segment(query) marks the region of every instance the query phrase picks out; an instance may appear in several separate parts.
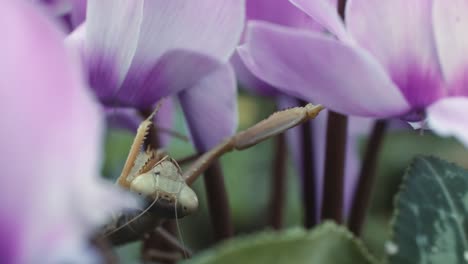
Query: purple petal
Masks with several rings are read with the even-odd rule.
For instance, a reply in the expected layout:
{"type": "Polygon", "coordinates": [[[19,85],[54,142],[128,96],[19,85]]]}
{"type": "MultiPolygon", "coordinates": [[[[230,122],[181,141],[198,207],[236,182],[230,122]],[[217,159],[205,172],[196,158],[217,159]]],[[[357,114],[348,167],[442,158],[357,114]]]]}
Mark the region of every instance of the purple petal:
{"type": "Polygon", "coordinates": [[[247,67],[258,77],[288,94],[305,100],[322,104],[337,112],[368,117],[384,117],[404,114],[409,110],[408,104],[397,87],[390,80],[380,65],[366,52],[356,47],[348,46],[336,40],[321,34],[288,28],[260,22],[251,22],[249,24],[246,44],[239,49],[240,54],[247,67]]]}
{"type": "Polygon", "coordinates": [[[144,0],[138,0],[131,1],[125,0],[89,0],[88,2],[85,26],[86,35],[85,44],[86,64],[88,68],[90,84],[97,94],[99,98],[107,98],[112,97],[116,89],[120,86],[124,79],[129,68],[136,50],[142,21],[144,0]]]}
{"type": "MultiPolygon", "coordinates": [[[[318,30],[322,28],[312,20],[309,16],[289,2],[288,0],[277,0],[273,1],[269,0],[247,0],[247,4],[246,11],[248,20],[262,20],[286,26],[311,29],[312,30],[318,30]]],[[[231,58],[230,61],[235,70],[237,78],[241,85],[245,88],[259,94],[267,96],[275,96],[278,92],[275,88],[254,76],[245,66],[236,52],[231,58]]]]}
{"type": "Polygon", "coordinates": [[[190,132],[193,142],[199,152],[207,151],[234,133],[237,127],[238,118],[237,107],[237,92],[234,72],[228,63],[200,81],[196,86],[185,90],[179,94],[179,98],[190,132]]]}
{"type": "Polygon", "coordinates": [[[291,3],[287,0],[246,0],[247,7],[246,5],[247,20],[259,20],[266,21],[286,26],[295,27],[314,29],[319,29],[320,27],[305,13],[296,7],[291,3]]]}
{"type": "Polygon", "coordinates": [[[347,7],[346,18],[346,23],[351,34],[358,43],[376,57],[379,62],[386,68],[395,84],[399,87],[410,104],[416,108],[423,108],[441,96],[445,93],[442,85],[442,80],[432,28],[432,0],[409,1],[405,0],[382,1],[376,0],[350,0],[347,7]]]}
{"type": "Polygon", "coordinates": [[[67,14],[71,9],[71,4],[70,0],[31,0],[31,2],[34,2],[40,5],[45,8],[48,13],[52,16],[59,17],[67,14]]]}
{"type": "Polygon", "coordinates": [[[86,12],[87,0],[71,0],[72,9],[71,12],[71,22],[73,27],[76,27],[82,23],[83,23],[86,17],[86,12]]]}
{"type": "MultiPolygon", "coordinates": [[[[143,120],[143,118],[139,111],[134,108],[127,108],[117,107],[113,108],[107,107],[105,111],[107,123],[108,123],[110,127],[129,131],[133,133],[137,132],[138,127],[143,120]]],[[[165,98],[157,114],[153,120],[155,126],[164,130],[158,133],[158,140],[160,144],[159,148],[167,146],[172,138],[172,136],[167,132],[165,130],[172,129],[173,121],[174,109],[173,98],[165,98]]],[[[150,109],[153,109],[157,106],[154,106],[150,109]]]]}
{"type": "Polygon", "coordinates": [[[468,148],[468,123],[467,119],[468,113],[468,97],[449,97],[437,101],[427,109],[427,120],[428,126],[438,134],[445,137],[453,136],[463,143],[468,148]]]}
{"type": "Polygon", "coordinates": [[[218,60],[198,53],[180,50],[173,50],[165,54],[146,71],[142,72],[131,72],[130,71],[121,88],[109,97],[100,99],[106,104],[110,106],[120,105],[141,108],[149,108],[161,98],[175,94],[194,85],[204,77],[217,69],[221,64],[218,60]]]}
{"type": "Polygon", "coordinates": [[[242,87],[257,94],[265,96],[275,96],[280,92],[276,88],[258,78],[250,72],[247,68],[244,63],[239,56],[237,52],[231,58],[230,62],[235,71],[236,76],[238,81],[242,87]]]}
{"type": "Polygon", "coordinates": [[[434,33],[441,66],[446,81],[450,83],[450,87],[448,92],[452,95],[468,95],[468,81],[467,77],[468,67],[468,37],[466,33],[468,26],[468,18],[466,15],[468,11],[468,2],[460,0],[454,0],[450,1],[434,1],[433,14],[434,33]]]}
{"type": "Polygon", "coordinates": [[[105,112],[106,120],[109,126],[115,129],[127,130],[135,134],[139,125],[143,120],[142,116],[138,112],[135,108],[111,107],[106,107],[105,112]]]}
{"type": "Polygon", "coordinates": [[[337,10],[337,5],[336,0],[316,0],[312,1],[306,0],[288,0],[306,13],[315,21],[324,28],[333,34],[338,38],[343,41],[351,42],[352,41],[345,28],[342,20],[339,16],[337,10]]]}
{"type": "Polygon", "coordinates": [[[9,113],[1,116],[2,129],[0,137],[2,149],[8,155],[2,155],[0,162],[5,177],[0,177],[0,234],[0,256],[6,256],[13,263],[65,263],[88,262],[90,255],[88,242],[92,233],[109,219],[111,211],[130,205],[126,195],[119,192],[111,185],[105,185],[99,177],[102,122],[100,109],[92,98],[82,79],[77,62],[65,49],[61,32],[46,18],[25,1],[0,1],[0,26],[4,40],[0,42],[0,73],[0,98],[4,99],[0,107],[1,113],[9,113]]]}
{"type": "Polygon", "coordinates": [[[155,63],[167,54],[175,50],[182,50],[203,55],[226,62],[233,53],[239,41],[244,26],[245,0],[221,0],[217,1],[205,0],[194,1],[180,0],[154,0],[145,1],[143,19],[141,23],[141,33],[139,37],[137,50],[130,70],[128,83],[137,80],[145,79],[154,68],[155,63]]]}

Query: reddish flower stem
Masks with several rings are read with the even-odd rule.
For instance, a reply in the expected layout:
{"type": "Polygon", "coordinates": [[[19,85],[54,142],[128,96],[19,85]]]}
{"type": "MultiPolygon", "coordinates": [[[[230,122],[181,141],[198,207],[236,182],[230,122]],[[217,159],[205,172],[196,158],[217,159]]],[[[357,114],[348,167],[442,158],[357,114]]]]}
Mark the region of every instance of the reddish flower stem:
{"type": "Polygon", "coordinates": [[[284,133],[278,135],[275,139],[275,157],[273,161],[272,181],[270,197],[270,224],[274,229],[278,230],[283,227],[283,218],[285,203],[285,192],[287,184],[286,179],[286,166],[287,156],[286,139],[284,133]]]}
{"type": "Polygon", "coordinates": [[[379,120],[375,122],[371,135],[367,143],[359,177],[359,181],[356,188],[349,221],[349,226],[351,231],[358,236],[361,234],[362,228],[372,193],[372,189],[376,176],[377,163],[381,147],[384,137],[387,125],[386,120],[379,120]]]}

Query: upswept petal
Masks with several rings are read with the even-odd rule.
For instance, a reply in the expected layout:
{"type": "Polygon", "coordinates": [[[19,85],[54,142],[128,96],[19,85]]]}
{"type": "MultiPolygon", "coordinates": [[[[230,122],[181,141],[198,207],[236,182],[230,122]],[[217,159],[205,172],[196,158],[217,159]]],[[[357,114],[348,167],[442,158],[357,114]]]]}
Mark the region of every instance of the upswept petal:
{"type": "Polygon", "coordinates": [[[468,97],[447,97],[436,102],[427,108],[427,123],[430,129],[434,130],[438,134],[445,137],[453,136],[463,143],[468,148],[468,123],[467,119],[468,113],[468,97]]]}
{"type": "Polygon", "coordinates": [[[144,72],[136,72],[132,71],[128,73],[127,77],[121,87],[108,98],[100,98],[105,104],[112,107],[117,106],[126,106],[140,108],[149,108],[161,98],[175,94],[185,89],[193,86],[204,77],[217,69],[222,64],[218,59],[195,52],[184,50],[171,50],[163,55],[159,60],[154,61],[154,64],[144,72]]]}
{"type": "Polygon", "coordinates": [[[238,81],[242,87],[257,94],[265,96],[274,96],[279,94],[278,90],[269,84],[261,80],[251,73],[247,68],[237,52],[230,58],[230,62],[235,71],[236,76],[238,81]]]}
{"type": "Polygon", "coordinates": [[[144,0],[89,0],[87,8],[85,27],[86,27],[85,50],[86,57],[85,59],[89,74],[89,81],[92,87],[96,92],[99,98],[110,98],[123,81],[130,66],[137,47],[140,30],[143,18],[143,12],[144,0]]]}
{"type": "Polygon", "coordinates": [[[137,51],[131,66],[129,76],[132,80],[144,78],[160,58],[173,50],[185,50],[204,55],[226,62],[232,54],[239,41],[244,26],[245,12],[245,0],[199,0],[195,1],[179,0],[153,0],[144,2],[144,11],[137,51]]]}
{"type": "Polygon", "coordinates": [[[93,101],[78,69],[77,63],[72,64],[73,58],[66,50],[63,44],[63,36],[51,22],[25,1],[0,1],[0,27],[5,38],[0,44],[0,96],[3,100],[0,109],[4,114],[1,119],[2,127],[0,134],[1,146],[7,155],[2,155],[0,162],[4,176],[0,178],[0,235],[0,254],[4,263],[5,257],[12,263],[71,263],[89,263],[91,256],[88,241],[91,234],[110,217],[109,212],[130,205],[126,196],[116,191],[112,185],[105,185],[99,179],[100,139],[102,121],[98,105],[93,101]]]}
{"type": "Polygon", "coordinates": [[[442,70],[446,81],[450,84],[448,92],[453,95],[468,95],[468,81],[465,76],[468,71],[468,36],[465,31],[468,27],[468,2],[463,0],[454,0],[448,1],[434,0],[433,15],[434,34],[437,45],[437,49],[442,70]],[[462,85],[454,85],[454,83],[459,83],[462,79],[462,85]]]}
{"type": "Polygon", "coordinates": [[[342,113],[367,117],[386,117],[404,114],[410,109],[408,104],[397,87],[393,84],[381,66],[366,52],[356,47],[349,46],[322,34],[283,27],[267,23],[257,22],[250,22],[248,28],[247,43],[238,49],[245,64],[255,75],[286,93],[310,101],[320,103],[333,110],[342,113]]]}
{"type": "Polygon", "coordinates": [[[385,1],[377,0],[349,0],[346,12],[346,25],[354,40],[362,47],[368,50],[388,71],[393,81],[400,89],[412,106],[423,108],[441,96],[445,93],[442,83],[442,78],[437,56],[432,26],[432,0],[420,0],[416,1],[400,0],[385,1]]]}
{"type": "Polygon", "coordinates": [[[246,0],[246,6],[247,20],[260,20],[291,27],[296,27],[314,29],[319,29],[320,27],[305,13],[287,0],[246,0]]]}
{"type": "Polygon", "coordinates": [[[315,21],[324,28],[333,34],[339,39],[346,42],[353,42],[346,30],[344,24],[342,20],[339,16],[337,10],[337,5],[336,0],[312,0],[314,1],[306,0],[288,0],[293,4],[306,13],[315,21]]]}
{"type": "Polygon", "coordinates": [[[203,152],[209,150],[224,139],[230,136],[235,132],[238,123],[237,100],[237,90],[235,76],[233,70],[229,64],[225,64],[215,71],[198,82],[195,86],[185,90],[179,94],[179,98],[190,132],[193,142],[198,151],[203,152]]]}

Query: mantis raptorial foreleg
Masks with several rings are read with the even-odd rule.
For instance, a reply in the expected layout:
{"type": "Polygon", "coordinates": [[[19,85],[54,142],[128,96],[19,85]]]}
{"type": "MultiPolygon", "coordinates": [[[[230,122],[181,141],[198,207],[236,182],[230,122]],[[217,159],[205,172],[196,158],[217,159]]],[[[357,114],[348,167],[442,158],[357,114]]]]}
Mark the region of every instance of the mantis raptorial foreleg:
{"type": "Polygon", "coordinates": [[[139,239],[147,232],[152,230],[165,218],[171,218],[184,216],[194,211],[198,206],[198,201],[196,195],[188,186],[194,182],[210,165],[214,161],[224,153],[234,150],[241,150],[252,146],[266,139],[284,132],[289,129],[317,116],[324,108],[320,105],[309,104],[303,107],[297,107],[277,112],[255,125],[227,139],[211,150],[200,156],[188,170],[182,175],[176,161],[162,154],[158,151],[150,150],[142,153],[141,148],[152,124],[151,120],[156,111],[141,123],[121,175],[117,181],[120,186],[153,199],[153,209],[139,215],[137,219],[131,218],[133,222],[129,224],[128,215],[120,217],[114,224],[110,230],[121,230],[117,232],[111,232],[108,236],[113,244],[121,244],[139,239]],[[146,162],[139,162],[139,156],[146,162]]]}
{"type": "Polygon", "coordinates": [[[162,103],[158,103],[156,108],[139,126],[121,174],[117,180],[118,185],[139,195],[149,201],[150,206],[142,211],[138,210],[133,212],[122,215],[115,219],[105,227],[104,234],[115,245],[139,239],[146,233],[158,225],[165,218],[182,217],[194,211],[198,208],[198,200],[196,195],[190,187],[189,188],[183,179],[181,171],[176,161],[166,155],[164,151],[152,149],[150,145],[144,152],[142,149],[146,138],[153,124],[152,120],[162,103]]]}
{"type": "Polygon", "coordinates": [[[190,185],[209,167],[211,163],[225,153],[230,151],[246,149],[264,140],[284,132],[289,129],[317,116],[324,107],[320,105],[307,104],[305,107],[297,107],[288,109],[274,113],[270,117],[245,130],[240,132],[224,141],[197,159],[184,174],[183,176],[188,185],[190,185]]]}

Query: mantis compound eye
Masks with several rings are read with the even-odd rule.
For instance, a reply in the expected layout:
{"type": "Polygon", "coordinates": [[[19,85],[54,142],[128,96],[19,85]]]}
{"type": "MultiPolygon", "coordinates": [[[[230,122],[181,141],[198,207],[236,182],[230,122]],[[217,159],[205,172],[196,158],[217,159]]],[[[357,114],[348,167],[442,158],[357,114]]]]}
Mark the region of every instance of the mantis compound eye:
{"type": "Polygon", "coordinates": [[[188,215],[194,213],[198,208],[198,199],[195,193],[188,185],[184,184],[180,189],[178,193],[169,193],[162,191],[159,192],[159,197],[150,211],[162,216],[169,218],[181,218],[188,215]]]}
{"type": "Polygon", "coordinates": [[[187,185],[185,185],[181,190],[178,197],[177,209],[179,214],[183,216],[188,215],[193,213],[198,209],[198,205],[199,205],[197,196],[193,190],[187,185]]]}
{"type": "Polygon", "coordinates": [[[149,197],[155,194],[156,189],[157,191],[158,181],[158,177],[150,173],[146,173],[138,176],[132,181],[130,186],[130,190],[136,193],[145,197],[149,197]]]}

